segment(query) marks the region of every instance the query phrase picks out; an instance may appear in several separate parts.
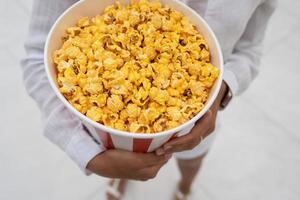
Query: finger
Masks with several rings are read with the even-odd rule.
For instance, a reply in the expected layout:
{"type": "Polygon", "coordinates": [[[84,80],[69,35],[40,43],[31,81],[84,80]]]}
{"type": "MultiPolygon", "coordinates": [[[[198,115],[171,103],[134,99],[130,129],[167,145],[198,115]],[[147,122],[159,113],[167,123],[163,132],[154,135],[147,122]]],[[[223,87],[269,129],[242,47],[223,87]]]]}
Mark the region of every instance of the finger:
{"type": "Polygon", "coordinates": [[[158,172],[161,168],[164,165],[156,165],[143,169],[139,170],[138,174],[139,178],[139,180],[145,181],[151,179],[155,178],[158,172]]]}
{"type": "Polygon", "coordinates": [[[161,147],[156,150],[155,149],[155,154],[159,156],[164,155],[170,154],[171,152],[170,151],[172,147],[171,148],[171,144],[169,147],[168,143],[169,144],[171,143],[168,142],[161,147]]]}
{"type": "Polygon", "coordinates": [[[157,165],[161,163],[163,163],[170,159],[171,158],[165,155],[161,155],[159,156],[154,153],[140,153],[138,154],[137,155],[139,159],[143,164],[145,166],[152,166],[157,165]]]}
{"type": "Polygon", "coordinates": [[[212,116],[213,116],[213,114],[211,110],[208,110],[205,115],[196,122],[195,125],[191,131],[192,132],[196,130],[203,129],[201,128],[206,128],[207,124],[206,122],[210,121],[212,116]]]}
{"type": "Polygon", "coordinates": [[[155,172],[159,170],[159,167],[157,166],[153,166],[150,168],[148,168],[140,170],[137,174],[138,178],[137,176],[137,179],[142,181],[146,181],[150,179],[153,179],[156,175],[156,173],[155,172]]]}
{"type": "Polygon", "coordinates": [[[210,121],[212,114],[213,113],[209,110],[206,114],[195,123],[195,125],[189,133],[183,136],[176,138],[173,140],[172,140],[163,146],[166,146],[171,145],[169,146],[175,145],[179,145],[190,141],[195,139],[195,137],[202,136],[204,132],[208,129],[208,122],[210,121]]]}
{"type": "Polygon", "coordinates": [[[167,143],[162,147],[156,150],[156,154],[158,155],[162,155],[167,153],[171,153],[178,152],[191,149],[192,148],[201,142],[201,138],[202,139],[208,134],[206,134],[208,127],[207,122],[211,119],[212,113],[211,111],[208,111],[195,125],[189,134],[176,138],[172,140],[167,143]]]}
{"type": "Polygon", "coordinates": [[[178,152],[186,150],[191,146],[195,144],[196,144],[196,142],[194,138],[196,136],[190,134],[174,139],[170,142],[167,143],[162,147],[156,150],[155,153],[158,155],[166,155],[166,154],[178,152]]]}

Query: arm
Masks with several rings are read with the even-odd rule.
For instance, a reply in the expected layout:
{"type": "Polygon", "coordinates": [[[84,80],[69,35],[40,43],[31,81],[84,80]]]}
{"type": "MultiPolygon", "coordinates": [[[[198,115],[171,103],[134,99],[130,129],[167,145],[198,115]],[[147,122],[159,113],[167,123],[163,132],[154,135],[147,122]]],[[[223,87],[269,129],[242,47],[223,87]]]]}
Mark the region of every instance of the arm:
{"type": "MultiPolygon", "coordinates": [[[[171,154],[169,153],[179,152],[192,149],[196,146],[206,137],[214,131],[216,117],[227,87],[235,94],[239,94],[247,88],[258,72],[258,68],[262,50],[262,44],[268,22],[275,8],[276,2],[275,0],[268,0],[258,6],[249,20],[241,37],[237,42],[232,53],[228,58],[225,64],[224,80],[219,94],[209,111],[199,120],[197,122],[189,134],[172,140],[156,151],[156,155],[171,154]]],[[[217,20],[213,24],[219,23],[217,20]]],[[[222,27],[220,23],[218,27],[222,27]]]]}
{"type": "Polygon", "coordinates": [[[225,66],[224,79],[233,93],[237,95],[240,94],[246,90],[257,75],[258,74],[263,48],[263,42],[265,35],[266,29],[270,18],[275,9],[277,2],[276,0],[267,0],[257,8],[254,13],[250,19],[244,32],[240,39],[236,44],[232,53],[225,62],[225,66]]]}
{"type": "Polygon", "coordinates": [[[44,134],[55,144],[63,150],[78,164],[80,168],[86,172],[92,172],[98,175],[107,177],[143,180],[154,178],[162,166],[169,160],[171,156],[157,156],[152,153],[146,154],[142,154],[118,150],[108,150],[104,152],[105,148],[95,143],[90,136],[86,133],[80,120],[65,108],[64,106],[56,96],[49,84],[44,70],[43,55],[43,49],[46,38],[51,26],[59,15],[69,6],[76,1],[72,0],[35,0],[34,5],[32,19],[30,27],[29,37],[25,45],[25,49],[27,54],[26,58],[22,60],[22,66],[25,86],[29,94],[37,103],[41,111],[44,125],[44,134]]]}
{"type": "Polygon", "coordinates": [[[72,0],[47,0],[43,1],[35,0],[32,15],[28,39],[25,44],[26,56],[21,63],[23,71],[23,77],[25,86],[29,94],[37,103],[41,111],[44,129],[44,133],[47,138],[66,152],[77,165],[83,170],[85,170],[87,165],[90,160],[105,149],[103,146],[96,144],[83,128],[81,121],[68,110],[64,106],[56,96],[49,83],[48,82],[44,68],[43,55],[44,46],[47,35],[52,25],[60,14],[68,7],[76,1],[72,0]]]}
{"type": "Polygon", "coordinates": [[[277,0],[246,0],[248,1],[232,0],[229,2],[221,0],[208,1],[186,0],[189,5],[204,17],[215,33],[218,38],[222,48],[225,60],[224,79],[232,92],[236,95],[241,93],[247,89],[247,88],[258,73],[263,47],[263,40],[268,22],[277,4],[277,0]]]}

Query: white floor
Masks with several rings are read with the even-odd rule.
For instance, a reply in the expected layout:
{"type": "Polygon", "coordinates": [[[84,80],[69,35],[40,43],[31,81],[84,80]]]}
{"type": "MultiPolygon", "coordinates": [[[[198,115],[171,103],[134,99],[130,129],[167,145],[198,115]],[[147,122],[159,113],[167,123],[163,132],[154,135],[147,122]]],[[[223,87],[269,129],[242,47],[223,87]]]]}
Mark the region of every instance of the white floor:
{"type": "MultiPolygon", "coordinates": [[[[298,82],[300,73],[300,69],[298,61],[300,57],[300,4],[298,0],[282,0],[277,11],[272,19],[267,35],[265,55],[262,62],[261,74],[245,94],[235,99],[229,109],[222,113],[223,123],[222,131],[206,159],[201,172],[197,178],[192,199],[199,200],[300,200],[300,87],[298,82]]],[[[0,0],[0,58],[1,62],[0,83],[0,120],[1,124],[0,149],[0,200],[17,200],[21,199],[36,200],[99,200],[104,199],[104,189],[106,180],[97,176],[85,177],[69,159],[57,148],[45,139],[41,134],[41,123],[39,117],[39,112],[34,103],[27,95],[22,85],[20,68],[18,62],[23,53],[22,45],[28,22],[32,0],[0,0]]],[[[156,179],[145,183],[135,182],[130,183],[125,200],[150,200],[154,199],[165,200],[170,199],[179,175],[173,159],[160,173],[156,179]]]]}

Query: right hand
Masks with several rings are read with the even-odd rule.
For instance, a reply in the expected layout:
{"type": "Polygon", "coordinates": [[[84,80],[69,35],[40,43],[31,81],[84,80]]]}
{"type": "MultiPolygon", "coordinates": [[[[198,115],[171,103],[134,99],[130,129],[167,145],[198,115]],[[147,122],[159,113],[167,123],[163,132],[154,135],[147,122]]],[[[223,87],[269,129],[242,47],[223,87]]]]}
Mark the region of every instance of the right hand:
{"type": "Polygon", "coordinates": [[[162,166],[167,163],[171,156],[172,155],[163,155],[159,156],[154,153],[137,153],[119,150],[108,150],[99,154],[92,159],[87,165],[87,169],[94,173],[105,177],[114,178],[129,179],[147,181],[145,180],[151,179],[155,177],[162,166]]]}

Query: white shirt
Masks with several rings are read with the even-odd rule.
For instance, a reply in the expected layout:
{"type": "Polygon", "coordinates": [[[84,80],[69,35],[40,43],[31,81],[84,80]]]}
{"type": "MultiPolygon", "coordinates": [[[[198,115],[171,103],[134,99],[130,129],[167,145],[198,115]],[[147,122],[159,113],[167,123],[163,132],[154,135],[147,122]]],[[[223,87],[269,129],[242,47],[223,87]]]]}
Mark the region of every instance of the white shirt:
{"type": "MultiPolygon", "coordinates": [[[[44,70],[43,53],[45,43],[48,32],[55,21],[70,5],[74,4],[78,0],[34,0],[34,3],[28,38],[25,46],[26,56],[21,63],[23,71],[24,83],[29,94],[37,103],[41,111],[44,128],[44,133],[47,138],[67,153],[70,157],[82,170],[86,172],[86,166],[91,159],[98,154],[105,151],[105,147],[98,144],[90,137],[84,129],[81,121],[65,107],[61,101],[57,98],[48,81],[44,70]]],[[[275,8],[276,0],[183,0],[204,17],[214,31],[221,45],[225,62],[224,79],[232,91],[235,95],[239,94],[246,89],[257,74],[262,51],[262,44],[267,24],[270,17],[275,8]]]]}

